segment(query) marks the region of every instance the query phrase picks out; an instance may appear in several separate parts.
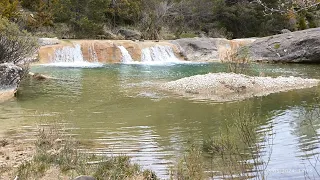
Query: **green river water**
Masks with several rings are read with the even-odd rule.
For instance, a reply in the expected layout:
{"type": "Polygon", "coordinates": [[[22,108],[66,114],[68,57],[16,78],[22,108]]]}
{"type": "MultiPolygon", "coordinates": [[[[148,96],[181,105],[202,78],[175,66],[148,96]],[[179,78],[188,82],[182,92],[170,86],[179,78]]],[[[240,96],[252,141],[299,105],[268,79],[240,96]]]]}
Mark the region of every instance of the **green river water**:
{"type": "MultiPolygon", "coordinates": [[[[313,177],[320,178],[317,174],[316,170],[320,171],[320,165],[316,164],[315,158],[319,158],[319,148],[320,118],[314,116],[319,112],[320,87],[272,94],[264,97],[258,97],[236,102],[228,102],[222,103],[203,100],[192,100],[159,90],[156,84],[198,74],[205,74],[209,72],[227,72],[227,66],[219,63],[209,64],[181,64],[161,66],[133,65],[107,65],[97,68],[68,68],[40,66],[33,66],[30,71],[42,73],[56,78],[56,80],[38,81],[33,80],[23,83],[18,97],[8,102],[0,104],[0,117],[1,131],[4,132],[11,128],[25,128],[31,133],[36,131],[36,125],[56,121],[64,124],[76,138],[95,142],[100,145],[92,149],[93,152],[103,155],[112,155],[125,154],[130,156],[144,168],[152,169],[162,178],[168,178],[168,167],[177,161],[183,154],[190,140],[201,143],[210,136],[215,136],[221,128],[233,124],[238,112],[254,114],[259,125],[258,130],[263,131],[272,124],[273,139],[272,146],[265,147],[262,151],[269,152],[263,158],[270,159],[267,169],[268,179],[304,179],[306,172],[313,177]]],[[[320,78],[320,66],[314,65],[254,65],[248,71],[254,76],[262,73],[269,76],[297,76],[309,78],[320,78]]]]}

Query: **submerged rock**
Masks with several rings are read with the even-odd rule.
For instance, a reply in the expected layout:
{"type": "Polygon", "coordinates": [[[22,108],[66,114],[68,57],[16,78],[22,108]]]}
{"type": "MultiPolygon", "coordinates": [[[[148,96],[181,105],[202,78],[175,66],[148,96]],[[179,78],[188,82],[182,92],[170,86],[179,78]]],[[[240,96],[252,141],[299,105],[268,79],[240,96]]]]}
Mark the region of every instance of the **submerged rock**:
{"type": "Polygon", "coordinates": [[[259,61],[283,62],[298,63],[320,63],[320,28],[315,28],[302,31],[291,32],[287,32],[283,34],[276,35],[268,37],[261,38],[257,40],[251,44],[245,47],[240,49],[239,52],[244,51],[248,51],[249,55],[253,61],[259,61]]]}
{"type": "Polygon", "coordinates": [[[264,96],[269,94],[297,89],[309,88],[318,85],[320,81],[316,79],[305,79],[298,77],[279,77],[275,78],[269,77],[255,77],[232,73],[211,73],[204,75],[198,75],[181,79],[163,84],[161,88],[165,90],[174,92],[180,95],[197,99],[207,99],[220,102],[232,101],[241,100],[252,97],[257,96],[264,96]]]}

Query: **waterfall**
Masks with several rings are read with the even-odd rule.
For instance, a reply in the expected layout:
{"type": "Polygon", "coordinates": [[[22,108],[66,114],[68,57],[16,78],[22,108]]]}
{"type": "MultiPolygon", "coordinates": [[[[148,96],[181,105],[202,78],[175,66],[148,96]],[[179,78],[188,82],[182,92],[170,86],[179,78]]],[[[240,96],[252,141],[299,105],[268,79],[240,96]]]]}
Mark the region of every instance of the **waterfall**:
{"type": "Polygon", "coordinates": [[[133,61],[132,57],[131,56],[125,47],[121,46],[118,46],[118,47],[120,50],[122,55],[121,62],[124,63],[132,63],[133,61]]]}
{"type": "MultiPolygon", "coordinates": [[[[71,67],[99,67],[103,65],[97,62],[93,63],[91,63],[89,62],[84,59],[80,44],[74,44],[74,46],[67,46],[60,49],[55,50],[53,57],[51,60],[52,63],[48,64],[44,64],[47,66],[52,66],[71,67]]],[[[92,56],[96,61],[97,59],[96,53],[92,49],[92,48],[90,48],[89,51],[93,56],[92,56]]]]}
{"type": "Polygon", "coordinates": [[[181,62],[175,55],[172,47],[168,46],[155,46],[153,47],[142,49],[142,53],[141,62],[145,62],[146,63],[150,62],[159,63],[178,62],[181,62]]]}
{"type": "Polygon", "coordinates": [[[91,62],[98,62],[98,57],[96,52],[94,48],[94,46],[89,46],[88,53],[89,51],[89,57],[91,62]]]}

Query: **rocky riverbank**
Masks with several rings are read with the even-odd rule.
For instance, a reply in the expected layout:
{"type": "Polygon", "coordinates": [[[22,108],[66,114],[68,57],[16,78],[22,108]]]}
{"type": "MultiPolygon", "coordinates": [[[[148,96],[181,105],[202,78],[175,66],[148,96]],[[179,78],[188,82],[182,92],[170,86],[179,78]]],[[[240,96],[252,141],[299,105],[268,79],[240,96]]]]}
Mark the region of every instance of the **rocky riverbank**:
{"type": "Polygon", "coordinates": [[[204,75],[198,75],[181,79],[163,84],[161,88],[167,91],[173,92],[180,95],[191,98],[198,99],[208,99],[214,101],[220,102],[233,101],[243,100],[249,98],[259,96],[264,96],[269,94],[297,89],[310,88],[318,85],[320,81],[316,79],[305,79],[298,77],[279,77],[275,78],[269,77],[256,77],[248,76],[240,74],[228,73],[211,73],[204,75]]]}
{"type": "Polygon", "coordinates": [[[306,30],[303,31],[289,32],[282,34],[266,37],[260,38],[250,44],[239,50],[240,53],[244,52],[249,54],[251,60],[256,61],[278,62],[285,63],[320,63],[320,28],[315,28],[306,30]]]}
{"type": "Polygon", "coordinates": [[[22,68],[11,63],[2,63],[4,64],[0,64],[0,103],[5,101],[13,97],[14,97],[14,95],[23,75],[23,70],[22,68]]]}

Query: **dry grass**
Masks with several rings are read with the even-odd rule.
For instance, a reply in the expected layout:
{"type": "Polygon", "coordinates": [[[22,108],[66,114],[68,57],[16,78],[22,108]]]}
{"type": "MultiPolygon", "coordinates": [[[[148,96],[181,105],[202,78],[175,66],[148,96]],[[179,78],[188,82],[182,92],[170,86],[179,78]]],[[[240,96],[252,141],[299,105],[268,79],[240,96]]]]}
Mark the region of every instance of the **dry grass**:
{"type": "Polygon", "coordinates": [[[117,156],[113,157],[101,156],[97,156],[93,154],[89,154],[79,150],[78,151],[80,143],[73,138],[67,135],[56,127],[49,127],[39,130],[35,143],[35,152],[32,159],[24,162],[18,168],[16,173],[20,180],[37,179],[71,179],[81,175],[90,175],[94,177],[98,180],[113,179],[115,180],[120,179],[141,179],[152,180],[157,178],[152,171],[148,171],[142,172],[141,168],[137,164],[133,164],[128,156],[117,156]]]}

